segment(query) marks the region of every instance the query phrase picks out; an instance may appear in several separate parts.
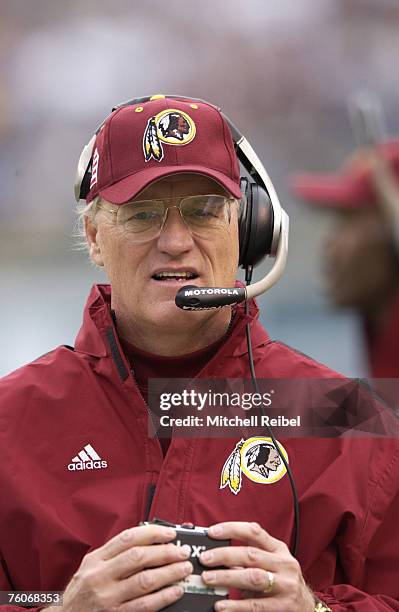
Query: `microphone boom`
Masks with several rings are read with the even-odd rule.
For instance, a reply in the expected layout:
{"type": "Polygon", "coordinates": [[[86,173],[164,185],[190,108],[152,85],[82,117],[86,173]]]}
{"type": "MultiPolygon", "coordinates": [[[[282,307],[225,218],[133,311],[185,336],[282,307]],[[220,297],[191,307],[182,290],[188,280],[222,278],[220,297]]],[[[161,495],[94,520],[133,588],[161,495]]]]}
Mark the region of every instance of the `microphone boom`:
{"type": "Polygon", "coordinates": [[[246,288],[237,287],[227,288],[205,287],[198,287],[194,285],[188,285],[181,288],[178,292],[175,298],[175,302],[178,307],[185,310],[200,310],[218,308],[244,301],[247,296],[246,288]]]}

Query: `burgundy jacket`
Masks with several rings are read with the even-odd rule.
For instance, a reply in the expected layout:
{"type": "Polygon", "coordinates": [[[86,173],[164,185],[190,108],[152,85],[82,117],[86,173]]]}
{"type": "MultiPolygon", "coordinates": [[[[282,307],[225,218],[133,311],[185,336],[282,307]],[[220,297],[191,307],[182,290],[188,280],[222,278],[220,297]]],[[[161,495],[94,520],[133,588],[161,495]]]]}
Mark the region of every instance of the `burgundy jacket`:
{"type": "MultiPolygon", "coordinates": [[[[137,525],[147,514],[178,523],[188,521],[204,526],[223,520],[257,521],[274,536],[289,544],[293,527],[293,509],[291,491],[287,475],[267,487],[246,477],[236,495],[228,487],[220,488],[221,472],[238,439],[174,439],[164,460],[158,439],[147,437],[147,407],[140,394],[119,343],[110,312],[110,289],[106,285],[93,287],[84,314],[84,321],[73,348],[62,346],[9,375],[0,381],[0,590],[63,590],[85,555],[122,530],[137,525]],[[78,463],[91,465],[91,469],[73,469],[78,463]]],[[[327,439],[288,438],[283,441],[299,493],[301,536],[298,557],[306,580],[334,612],[366,612],[399,610],[399,442],[393,438],[341,438],[327,439]]],[[[250,320],[255,366],[258,378],[318,378],[335,376],[330,370],[288,347],[270,339],[257,319],[257,307],[252,303],[250,316],[239,307],[234,331],[199,375],[204,378],[250,378],[244,323],[250,320]]],[[[3,609],[9,611],[19,608],[8,606],[3,609]]]]}

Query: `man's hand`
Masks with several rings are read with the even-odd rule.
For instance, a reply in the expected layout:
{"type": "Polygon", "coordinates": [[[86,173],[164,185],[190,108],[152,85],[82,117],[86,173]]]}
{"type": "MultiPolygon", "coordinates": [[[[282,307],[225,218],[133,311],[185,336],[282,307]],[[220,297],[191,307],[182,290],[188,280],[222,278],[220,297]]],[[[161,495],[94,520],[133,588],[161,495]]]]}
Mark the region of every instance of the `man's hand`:
{"type": "MultiPolygon", "coordinates": [[[[156,525],[135,527],[121,532],[101,547],[87,554],[64,592],[62,609],[66,612],[77,612],[116,611],[120,612],[139,611],[156,611],[178,600],[183,594],[183,588],[176,586],[168,586],[192,573],[193,567],[187,560],[190,554],[190,548],[185,546],[179,547],[169,542],[177,536],[174,529],[156,525]]],[[[60,607],[51,607],[51,611],[58,612],[60,607]]]]}
{"type": "Polygon", "coordinates": [[[313,612],[315,608],[315,601],[310,590],[306,585],[298,562],[290,553],[285,543],[272,537],[256,523],[236,522],[225,522],[210,527],[208,534],[216,539],[228,538],[241,541],[245,545],[216,548],[201,554],[200,559],[202,563],[210,567],[224,565],[230,569],[203,572],[202,577],[206,584],[243,590],[244,600],[222,600],[215,604],[215,610],[263,611],[278,612],[313,612]]]}

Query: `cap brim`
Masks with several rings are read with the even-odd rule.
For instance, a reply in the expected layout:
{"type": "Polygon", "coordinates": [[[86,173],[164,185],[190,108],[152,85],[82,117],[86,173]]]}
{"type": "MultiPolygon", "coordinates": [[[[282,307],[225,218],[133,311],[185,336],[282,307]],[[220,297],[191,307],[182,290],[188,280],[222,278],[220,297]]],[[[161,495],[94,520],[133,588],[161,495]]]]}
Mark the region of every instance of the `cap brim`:
{"type": "Polygon", "coordinates": [[[342,175],[323,175],[301,174],[293,177],[290,181],[290,186],[293,193],[299,198],[303,200],[307,203],[321,208],[342,209],[354,209],[363,208],[366,204],[362,195],[348,178],[342,175]]]}
{"type": "Polygon", "coordinates": [[[240,199],[242,195],[238,184],[221,172],[211,169],[196,165],[185,165],[183,166],[170,166],[161,168],[153,167],[149,168],[128,176],[114,184],[101,190],[99,195],[113,204],[122,204],[132,199],[153,182],[164,177],[180,173],[194,173],[204,175],[216,181],[221,185],[236,198],[240,199]]]}

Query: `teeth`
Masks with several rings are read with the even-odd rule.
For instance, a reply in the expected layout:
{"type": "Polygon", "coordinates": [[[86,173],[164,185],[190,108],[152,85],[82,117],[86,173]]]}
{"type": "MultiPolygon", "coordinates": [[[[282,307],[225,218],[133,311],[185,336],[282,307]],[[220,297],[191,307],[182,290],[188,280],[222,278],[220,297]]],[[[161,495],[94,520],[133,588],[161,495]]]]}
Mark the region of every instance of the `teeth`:
{"type": "Polygon", "coordinates": [[[193,273],[184,271],[180,272],[174,272],[164,271],[154,275],[155,278],[194,278],[196,275],[193,273]]]}

